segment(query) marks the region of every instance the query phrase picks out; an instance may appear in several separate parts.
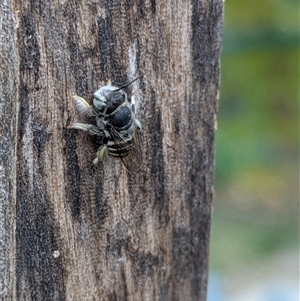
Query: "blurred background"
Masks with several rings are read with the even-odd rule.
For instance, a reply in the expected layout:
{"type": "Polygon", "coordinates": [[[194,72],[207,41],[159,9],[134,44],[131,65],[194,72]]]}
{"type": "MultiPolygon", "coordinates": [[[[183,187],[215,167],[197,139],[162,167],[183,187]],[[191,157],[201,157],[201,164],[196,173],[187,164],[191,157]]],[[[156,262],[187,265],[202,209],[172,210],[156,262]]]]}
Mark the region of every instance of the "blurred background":
{"type": "Polygon", "coordinates": [[[299,0],[254,0],[250,1],[226,0],[223,43],[221,58],[221,83],[220,100],[216,138],[215,194],[213,203],[212,230],[210,253],[210,271],[208,295],[208,301],[299,301],[299,210],[298,206],[299,196],[299,12],[299,0]]]}

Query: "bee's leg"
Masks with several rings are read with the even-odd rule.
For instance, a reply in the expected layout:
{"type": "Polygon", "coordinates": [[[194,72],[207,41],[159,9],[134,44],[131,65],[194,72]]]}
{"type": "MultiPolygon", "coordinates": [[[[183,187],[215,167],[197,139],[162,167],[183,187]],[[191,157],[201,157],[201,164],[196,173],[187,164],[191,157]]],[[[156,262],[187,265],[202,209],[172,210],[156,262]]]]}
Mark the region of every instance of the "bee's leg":
{"type": "Polygon", "coordinates": [[[105,122],[103,117],[99,117],[101,118],[97,118],[96,123],[97,123],[97,127],[100,129],[104,131],[107,121],[105,122]]]}
{"type": "Polygon", "coordinates": [[[90,117],[95,116],[95,115],[92,110],[92,106],[83,98],[76,95],[73,96],[73,97],[76,107],[76,108],[81,115],[88,116],[90,117]]]}
{"type": "Polygon", "coordinates": [[[106,123],[102,117],[101,118],[97,118],[97,125],[98,129],[100,129],[103,133],[106,138],[110,138],[111,135],[110,134],[108,130],[106,130],[106,125],[107,121],[106,123]]]}
{"type": "Polygon", "coordinates": [[[77,129],[81,130],[86,131],[93,135],[103,136],[103,131],[97,127],[93,125],[89,124],[77,123],[75,123],[71,125],[70,128],[77,129]]]}
{"type": "Polygon", "coordinates": [[[133,94],[130,99],[131,108],[134,115],[135,115],[135,98],[133,94]]]}
{"type": "Polygon", "coordinates": [[[104,155],[107,149],[107,147],[108,146],[104,145],[102,146],[101,146],[97,152],[97,157],[93,160],[93,164],[95,165],[100,161],[102,161],[104,155]]]}
{"type": "Polygon", "coordinates": [[[142,131],[142,127],[140,121],[138,119],[134,119],[134,121],[136,129],[142,131]]]}

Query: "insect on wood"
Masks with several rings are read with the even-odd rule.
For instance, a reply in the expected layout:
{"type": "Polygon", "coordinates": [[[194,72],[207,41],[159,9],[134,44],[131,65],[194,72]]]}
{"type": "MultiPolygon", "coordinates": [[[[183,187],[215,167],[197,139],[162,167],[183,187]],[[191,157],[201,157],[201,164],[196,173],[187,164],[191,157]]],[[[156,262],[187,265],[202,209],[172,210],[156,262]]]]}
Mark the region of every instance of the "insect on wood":
{"type": "Polygon", "coordinates": [[[106,154],[111,157],[120,159],[128,171],[135,172],[139,169],[142,159],[141,152],[140,137],[142,130],[141,122],[135,118],[135,100],[133,95],[129,102],[127,94],[123,89],[125,88],[140,78],[141,76],[120,87],[113,86],[110,81],[104,86],[97,90],[94,94],[92,104],[90,104],[84,99],[76,95],[73,96],[78,112],[83,116],[96,118],[96,125],[81,123],[73,123],[70,128],[86,131],[90,134],[102,137],[102,144],[98,150],[95,158],[92,163],[95,164],[103,160],[106,154]]]}

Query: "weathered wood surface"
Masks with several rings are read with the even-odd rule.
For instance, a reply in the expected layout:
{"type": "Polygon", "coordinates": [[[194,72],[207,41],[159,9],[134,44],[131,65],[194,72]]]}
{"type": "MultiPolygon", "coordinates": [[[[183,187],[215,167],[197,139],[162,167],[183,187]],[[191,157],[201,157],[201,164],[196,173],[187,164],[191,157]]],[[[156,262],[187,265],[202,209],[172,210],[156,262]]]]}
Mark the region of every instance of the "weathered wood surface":
{"type": "Polygon", "coordinates": [[[205,300],[206,293],[214,158],[214,132],[219,84],[219,61],[223,0],[154,1],[110,0],[59,1],[5,0],[0,2],[0,116],[0,300],[82,301],[97,300],[205,300]],[[110,78],[117,84],[124,83],[142,73],[143,77],[126,91],[135,93],[138,115],[143,127],[143,164],[140,172],[129,175],[118,160],[108,159],[95,168],[90,167],[100,141],[90,136],[67,128],[71,123],[82,119],[76,112],[71,97],[75,93],[90,100],[94,91],[110,78]]]}

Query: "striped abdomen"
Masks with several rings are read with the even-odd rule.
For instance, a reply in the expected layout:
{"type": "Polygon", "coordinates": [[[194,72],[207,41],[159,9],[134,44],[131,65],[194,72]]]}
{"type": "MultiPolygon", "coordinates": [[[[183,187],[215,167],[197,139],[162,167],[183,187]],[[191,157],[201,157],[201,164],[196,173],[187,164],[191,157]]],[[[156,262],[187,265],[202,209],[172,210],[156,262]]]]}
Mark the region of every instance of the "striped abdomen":
{"type": "Polygon", "coordinates": [[[134,148],[135,144],[134,138],[133,136],[129,138],[125,140],[126,139],[119,141],[115,140],[110,140],[107,144],[107,149],[108,153],[111,157],[118,158],[123,158],[127,156],[131,151],[134,148]]]}

